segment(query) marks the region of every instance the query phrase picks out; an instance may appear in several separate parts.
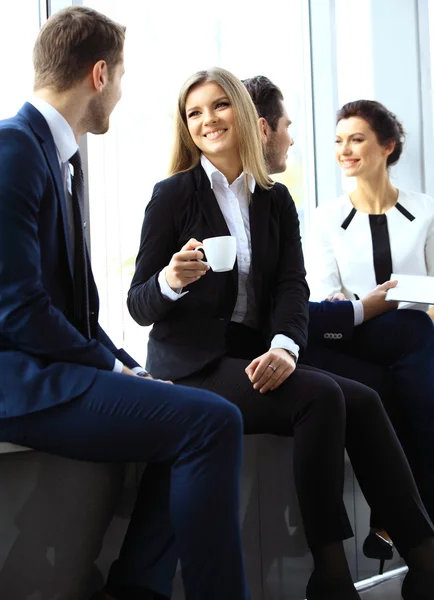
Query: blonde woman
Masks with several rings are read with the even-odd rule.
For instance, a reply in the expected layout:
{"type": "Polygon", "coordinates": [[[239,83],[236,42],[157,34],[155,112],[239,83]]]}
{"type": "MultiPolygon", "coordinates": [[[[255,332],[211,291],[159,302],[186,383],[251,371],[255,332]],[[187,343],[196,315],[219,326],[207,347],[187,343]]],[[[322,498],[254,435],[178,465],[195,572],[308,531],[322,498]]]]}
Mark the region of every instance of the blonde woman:
{"type": "MultiPolygon", "coordinates": [[[[296,209],[287,188],[270,180],[264,163],[257,114],[246,88],[236,77],[221,68],[195,73],[184,85],[179,96],[175,142],[170,177],[156,185],[145,215],[135,273],[127,300],[130,313],[140,325],[154,325],[149,338],[147,367],[155,377],[217,392],[241,408],[246,434],[265,433],[294,437],[295,477],[305,531],[316,565],[307,587],[308,600],[350,600],[360,598],[351,580],[341,540],[353,535],[342,499],[345,444],[366,498],[383,515],[399,549],[411,567],[404,598],[411,598],[416,586],[426,585],[425,599],[434,595],[434,581],[428,567],[415,575],[421,556],[434,560],[433,530],[423,508],[407,463],[377,394],[361,384],[297,364],[298,355],[306,345],[308,297],[296,209]],[[227,235],[236,237],[237,259],[234,270],[217,274],[200,262],[204,255],[197,249],[204,238],[227,235]]],[[[176,565],[176,552],[170,544],[171,534],[167,519],[162,516],[161,527],[167,527],[168,549],[164,559],[166,576],[170,580],[168,554],[172,553],[172,573],[176,565]]],[[[148,572],[154,583],[163,570],[154,564],[148,572]]],[[[169,595],[171,582],[165,581],[156,592],[169,595]]]]}

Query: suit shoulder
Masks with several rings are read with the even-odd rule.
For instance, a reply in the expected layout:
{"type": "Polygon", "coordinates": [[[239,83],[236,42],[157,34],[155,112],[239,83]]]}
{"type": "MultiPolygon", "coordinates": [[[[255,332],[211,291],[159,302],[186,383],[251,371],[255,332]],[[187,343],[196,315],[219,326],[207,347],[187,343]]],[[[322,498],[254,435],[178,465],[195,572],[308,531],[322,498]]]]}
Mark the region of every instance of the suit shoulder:
{"type": "Polygon", "coordinates": [[[18,115],[17,115],[8,119],[0,120],[0,151],[7,151],[8,154],[23,153],[28,152],[29,148],[36,149],[41,150],[40,145],[37,139],[26,121],[18,115]]]}
{"type": "Polygon", "coordinates": [[[313,220],[319,222],[332,224],[336,223],[340,226],[342,222],[350,213],[353,207],[349,198],[348,195],[344,194],[316,207],[313,213],[313,220]]]}
{"type": "Polygon", "coordinates": [[[146,208],[146,214],[154,213],[160,216],[163,212],[167,217],[171,216],[176,220],[179,214],[183,213],[187,204],[195,192],[194,179],[191,171],[185,171],[171,176],[156,183],[153,189],[152,196],[146,208]]]}
{"type": "Polygon", "coordinates": [[[434,215],[434,198],[426,194],[417,192],[411,192],[399,190],[398,203],[402,205],[411,212],[414,212],[418,214],[429,215],[434,215]]]}
{"type": "Polygon", "coordinates": [[[26,174],[32,172],[33,176],[40,172],[41,178],[46,169],[41,145],[33,132],[24,119],[18,116],[0,121],[0,174],[9,178],[21,179],[23,176],[23,165],[26,164],[26,174]]]}
{"type": "Polygon", "coordinates": [[[283,208],[291,204],[295,204],[295,203],[287,187],[283,184],[279,182],[275,182],[273,186],[269,191],[272,195],[276,202],[280,204],[283,208]]]}
{"type": "Polygon", "coordinates": [[[194,180],[194,176],[192,170],[178,173],[156,183],[154,191],[161,195],[168,194],[175,194],[178,196],[182,196],[190,192],[195,189],[194,180]]]}

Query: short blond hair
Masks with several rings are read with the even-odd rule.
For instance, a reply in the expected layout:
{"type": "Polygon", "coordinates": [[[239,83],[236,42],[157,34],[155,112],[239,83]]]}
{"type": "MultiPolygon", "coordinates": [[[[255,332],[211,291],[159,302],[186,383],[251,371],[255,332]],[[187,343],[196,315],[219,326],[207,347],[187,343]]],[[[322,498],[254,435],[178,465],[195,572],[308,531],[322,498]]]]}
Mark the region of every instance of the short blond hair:
{"type": "Polygon", "coordinates": [[[33,52],[33,59],[35,74],[34,89],[49,88],[53,89],[58,93],[69,89],[84,78],[92,67],[100,60],[104,60],[107,64],[110,75],[122,60],[126,28],[93,9],[82,6],[70,6],[52,15],[42,27],[36,40],[33,52]]]}
{"type": "Polygon", "coordinates": [[[191,76],[184,84],[180,92],[175,120],[175,137],[169,171],[171,175],[194,168],[199,163],[201,154],[191,137],[187,126],[186,105],[187,98],[192,89],[204,83],[213,82],[220,86],[228,97],[235,113],[235,122],[239,138],[239,149],[244,173],[246,188],[248,173],[252,174],[256,182],[261,188],[268,189],[274,184],[268,174],[264,157],[262,140],[261,139],[257,112],[250,96],[245,87],[240,80],[227,70],[218,67],[214,67],[208,70],[200,71],[191,76]]]}

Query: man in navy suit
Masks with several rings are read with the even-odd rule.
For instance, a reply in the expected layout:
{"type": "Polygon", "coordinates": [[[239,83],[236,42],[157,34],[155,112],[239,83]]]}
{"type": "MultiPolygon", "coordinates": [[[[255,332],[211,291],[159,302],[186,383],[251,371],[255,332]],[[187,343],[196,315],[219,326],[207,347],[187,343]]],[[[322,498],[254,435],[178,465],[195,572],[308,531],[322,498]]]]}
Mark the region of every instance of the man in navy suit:
{"type": "MultiPolygon", "coordinates": [[[[385,301],[387,290],[396,285],[397,281],[389,281],[378,286],[363,299],[356,301],[347,301],[342,293],[321,302],[309,302],[309,333],[307,350],[301,359],[319,368],[363,383],[373,388],[379,393],[396,428],[411,464],[421,495],[430,517],[434,521],[434,332],[432,320],[425,312],[412,310],[397,310],[397,303],[385,301]]],[[[288,149],[294,142],[288,131],[291,122],[285,109],[282,91],[265,76],[256,76],[243,82],[248,90],[258,111],[260,127],[269,173],[285,172],[288,149]]]]}
{"type": "Polygon", "coordinates": [[[84,235],[83,210],[84,186],[78,142],[85,133],[104,134],[109,127],[109,116],[121,96],[125,28],[95,11],[76,5],[53,15],[41,30],[34,47],[35,97],[23,106],[17,115],[0,123],[0,439],[75,459],[105,462],[134,461],[148,462],[133,516],[118,560],[113,564],[105,590],[97,594],[100,599],[126,600],[169,597],[170,588],[162,596],[143,589],[144,565],[155,562],[165,542],[151,532],[159,511],[169,507],[182,566],[186,598],[193,600],[247,600],[239,524],[239,490],[242,444],[242,419],[237,407],[215,394],[153,380],[125,351],[117,349],[98,324],[98,296],[91,270],[84,235]]]}

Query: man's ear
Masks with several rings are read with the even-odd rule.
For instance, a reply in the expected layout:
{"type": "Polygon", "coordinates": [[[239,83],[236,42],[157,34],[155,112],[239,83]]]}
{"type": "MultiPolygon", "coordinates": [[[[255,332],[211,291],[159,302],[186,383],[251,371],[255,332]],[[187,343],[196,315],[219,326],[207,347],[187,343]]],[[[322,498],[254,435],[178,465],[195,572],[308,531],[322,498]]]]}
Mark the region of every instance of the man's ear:
{"type": "Polygon", "coordinates": [[[261,137],[263,144],[266,144],[268,140],[270,135],[271,129],[266,119],[262,117],[260,117],[258,123],[259,121],[259,126],[261,137]]]}
{"type": "Polygon", "coordinates": [[[107,84],[108,80],[108,69],[107,64],[104,60],[99,60],[94,66],[91,73],[91,79],[93,86],[96,91],[101,92],[107,84]]]}

